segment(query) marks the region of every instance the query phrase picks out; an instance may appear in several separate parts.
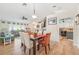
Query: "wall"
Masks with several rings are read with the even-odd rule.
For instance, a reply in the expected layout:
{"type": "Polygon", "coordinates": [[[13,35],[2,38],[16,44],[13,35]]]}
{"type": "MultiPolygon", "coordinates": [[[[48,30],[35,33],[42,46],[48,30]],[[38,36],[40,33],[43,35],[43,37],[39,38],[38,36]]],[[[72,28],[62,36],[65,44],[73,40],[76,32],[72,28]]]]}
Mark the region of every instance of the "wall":
{"type": "Polygon", "coordinates": [[[46,24],[47,22],[46,27],[47,25],[46,29],[47,27],[47,32],[51,32],[52,36],[51,34],[51,40],[56,41],[58,41],[59,37],[58,33],[59,33],[58,27],[57,23],[56,25],[48,25],[48,18],[53,17],[54,17],[54,15],[50,15],[47,17],[47,21],[46,24]]]}
{"type": "MultiPolygon", "coordinates": [[[[79,49],[79,25],[76,25],[76,23],[74,23],[74,45],[78,47],[79,49]]],[[[78,12],[77,10],[76,15],[79,14],[79,10],[78,12]]],[[[79,19],[78,18],[78,20],[79,20],[79,19]]]]}
{"type": "Polygon", "coordinates": [[[74,28],[74,23],[75,15],[76,11],[75,10],[73,11],[69,11],[60,13],[54,14],[56,15],[51,15],[47,16],[47,28],[48,32],[51,32],[52,33],[51,38],[52,41],[54,41],[58,42],[59,40],[59,28],[65,27],[66,28],[71,28],[69,27],[74,28]],[[48,25],[48,18],[50,18],[51,17],[57,17],[57,24],[55,25],[48,25]],[[64,23],[64,24],[59,23],[59,19],[66,18],[68,17],[71,17],[72,18],[72,22],[68,23],[64,23]]]}
{"type": "Polygon", "coordinates": [[[79,49],[79,25],[74,24],[74,45],[78,47],[79,49]]]}
{"type": "Polygon", "coordinates": [[[3,18],[0,22],[0,26],[0,31],[9,31],[11,29],[16,29],[14,30],[19,29],[25,29],[26,27],[26,25],[25,26],[24,23],[26,24],[27,24],[27,23],[21,21],[15,21],[15,19],[7,19],[7,21],[4,17],[4,20],[3,20],[3,18]],[[19,24],[20,25],[14,24],[13,23],[13,22],[18,23],[22,23],[24,24],[23,25],[19,24]],[[9,21],[12,23],[10,24],[6,23],[9,21]],[[5,23],[3,23],[1,22],[2,20],[4,21],[5,21],[5,23]]]}
{"type": "Polygon", "coordinates": [[[7,32],[9,26],[6,24],[2,24],[0,21],[0,31],[5,31],[5,28],[7,32]]]}

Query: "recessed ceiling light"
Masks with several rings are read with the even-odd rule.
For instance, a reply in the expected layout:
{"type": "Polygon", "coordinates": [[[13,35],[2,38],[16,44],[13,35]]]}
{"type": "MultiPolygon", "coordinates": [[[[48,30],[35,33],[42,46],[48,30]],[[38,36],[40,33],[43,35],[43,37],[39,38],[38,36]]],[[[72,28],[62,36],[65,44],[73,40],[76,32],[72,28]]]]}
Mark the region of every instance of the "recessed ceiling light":
{"type": "Polygon", "coordinates": [[[27,3],[24,3],[21,5],[26,6],[27,6],[27,3]]]}
{"type": "Polygon", "coordinates": [[[37,16],[36,15],[32,15],[32,18],[37,18],[37,16]]]}
{"type": "Polygon", "coordinates": [[[56,5],[52,6],[54,8],[57,6],[54,6],[56,5]]]}

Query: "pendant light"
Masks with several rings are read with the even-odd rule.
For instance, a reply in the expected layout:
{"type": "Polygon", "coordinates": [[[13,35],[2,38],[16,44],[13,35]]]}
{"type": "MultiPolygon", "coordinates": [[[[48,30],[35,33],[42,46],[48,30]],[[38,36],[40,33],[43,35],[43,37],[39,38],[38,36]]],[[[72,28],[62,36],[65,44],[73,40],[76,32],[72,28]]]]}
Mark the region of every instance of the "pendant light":
{"type": "Polygon", "coordinates": [[[34,19],[38,17],[35,15],[36,13],[35,9],[35,5],[33,5],[33,13],[32,18],[34,18],[34,19]]]}

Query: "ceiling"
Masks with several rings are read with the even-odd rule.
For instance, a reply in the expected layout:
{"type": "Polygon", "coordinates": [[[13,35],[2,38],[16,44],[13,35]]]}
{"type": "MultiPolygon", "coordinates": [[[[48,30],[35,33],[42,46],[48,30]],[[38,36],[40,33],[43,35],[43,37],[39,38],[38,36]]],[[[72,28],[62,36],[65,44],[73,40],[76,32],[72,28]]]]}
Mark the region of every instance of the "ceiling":
{"type": "MultiPolygon", "coordinates": [[[[24,5],[21,3],[0,3],[0,18],[3,19],[7,19],[12,20],[10,19],[15,20],[19,21],[17,20],[21,21],[22,20],[22,16],[23,16],[27,17],[29,21],[33,20],[32,16],[33,14],[33,6],[35,6],[36,15],[38,16],[38,19],[42,19],[46,16],[53,14],[65,12],[65,11],[78,10],[79,9],[78,5],[79,7],[79,4],[77,3],[37,3],[33,4],[35,3],[31,4],[33,3],[28,3],[25,5],[24,5]]],[[[24,20],[24,22],[25,22],[25,21],[24,20]]]]}

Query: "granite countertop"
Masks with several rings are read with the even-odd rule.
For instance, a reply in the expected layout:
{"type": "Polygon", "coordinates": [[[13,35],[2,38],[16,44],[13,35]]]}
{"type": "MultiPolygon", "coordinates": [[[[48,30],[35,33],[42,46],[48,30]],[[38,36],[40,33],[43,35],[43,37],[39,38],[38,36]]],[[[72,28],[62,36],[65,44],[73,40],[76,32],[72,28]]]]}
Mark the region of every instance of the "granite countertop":
{"type": "Polygon", "coordinates": [[[73,28],[62,28],[62,31],[73,32],[73,28]]]}

